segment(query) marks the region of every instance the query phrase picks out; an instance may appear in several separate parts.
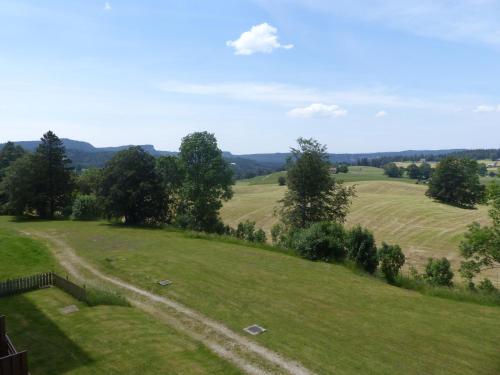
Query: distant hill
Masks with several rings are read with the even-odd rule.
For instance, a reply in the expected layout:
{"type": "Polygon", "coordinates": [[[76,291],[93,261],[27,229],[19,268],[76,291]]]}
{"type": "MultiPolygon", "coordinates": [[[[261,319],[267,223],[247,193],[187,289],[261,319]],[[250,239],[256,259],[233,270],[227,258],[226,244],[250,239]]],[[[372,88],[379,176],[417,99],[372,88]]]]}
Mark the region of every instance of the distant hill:
{"type": "MultiPolygon", "coordinates": [[[[500,150],[477,150],[455,149],[442,149],[440,150],[410,150],[391,152],[329,154],[329,158],[332,163],[342,163],[355,164],[368,161],[376,161],[382,164],[391,161],[397,161],[422,158],[430,158],[434,160],[443,156],[451,154],[465,155],[477,159],[483,159],[500,157],[500,150]]],[[[237,178],[251,178],[259,175],[263,175],[282,170],[290,153],[271,153],[234,155],[226,150],[223,154],[225,159],[229,162],[237,178]]],[[[96,147],[87,142],[63,138],[62,140],[66,148],[68,155],[76,169],[84,169],[94,167],[101,168],[112,158],[114,154],[131,146],[127,145],[114,147],[96,147]]],[[[178,152],[156,150],[153,145],[140,145],[144,150],[156,157],[164,155],[176,155],[178,152]]],[[[15,143],[30,152],[35,150],[41,141],[20,141],[15,143]]],[[[368,162],[369,165],[380,166],[372,163],[368,162]]]]}

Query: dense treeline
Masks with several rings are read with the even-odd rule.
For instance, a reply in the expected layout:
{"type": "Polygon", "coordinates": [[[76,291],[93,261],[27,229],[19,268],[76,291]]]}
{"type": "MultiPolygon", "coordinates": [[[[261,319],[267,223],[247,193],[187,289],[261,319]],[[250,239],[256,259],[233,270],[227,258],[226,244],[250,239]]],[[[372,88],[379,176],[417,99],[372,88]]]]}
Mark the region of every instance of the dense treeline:
{"type": "Polygon", "coordinates": [[[438,162],[450,156],[458,158],[467,158],[475,160],[500,160],[500,149],[477,149],[475,150],[468,150],[454,151],[444,154],[429,154],[427,153],[417,154],[410,156],[388,156],[373,158],[368,158],[364,157],[359,159],[356,164],[362,166],[369,166],[381,168],[390,163],[405,162],[418,162],[423,160],[428,161],[438,162]]]}

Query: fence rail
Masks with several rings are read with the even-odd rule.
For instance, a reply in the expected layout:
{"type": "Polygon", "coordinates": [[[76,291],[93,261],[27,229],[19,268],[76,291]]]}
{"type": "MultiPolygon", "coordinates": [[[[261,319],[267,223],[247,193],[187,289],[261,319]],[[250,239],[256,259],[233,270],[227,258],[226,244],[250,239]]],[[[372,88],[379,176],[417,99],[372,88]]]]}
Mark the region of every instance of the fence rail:
{"type": "Polygon", "coordinates": [[[26,350],[18,353],[6,332],[5,316],[0,316],[0,375],[29,375],[28,370],[28,363],[27,354],[26,350]]]}
{"type": "Polygon", "coordinates": [[[87,293],[86,289],[72,282],[67,278],[64,278],[52,272],[50,272],[3,281],[0,282],[0,297],[23,293],[34,290],[51,286],[56,286],[80,301],[87,301],[87,293]]]}

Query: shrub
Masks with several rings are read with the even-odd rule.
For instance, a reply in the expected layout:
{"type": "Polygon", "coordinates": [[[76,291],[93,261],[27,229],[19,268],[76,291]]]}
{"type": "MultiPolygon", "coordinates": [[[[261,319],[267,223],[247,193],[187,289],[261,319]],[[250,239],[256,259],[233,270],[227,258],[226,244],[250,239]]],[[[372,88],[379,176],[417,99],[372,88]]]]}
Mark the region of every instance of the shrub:
{"type": "Polygon", "coordinates": [[[430,284],[436,286],[445,286],[450,287],[453,285],[452,280],[454,275],[451,269],[450,263],[447,258],[437,259],[430,258],[426,266],[424,278],[430,284]]]}
{"type": "Polygon", "coordinates": [[[480,291],[488,293],[494,293],[498,291],[490,280],[486,278],[479,282],[478,287],[477,287],[480,291]]]}
{"type": "Polygon", "coordinates": [[[347,232],[347,246],[348,258],[356,263],[361,268],[370,273],[374,273],[378,265],[377,247],[376,246],[374,236],[369,230],[365,229],[358,225],[347,232]]]}
{"type": "Polygon", "coordinates": [[[382,272],[389,283],[393,284],[395,281],[400,269],[405,263],[405,257],[401,249],[398,245],[389,245],[384,242],[382,246],[378,252],[378,256],[382,272]]]}
{"type": "Polygon", "coordinates": [[[346,242],[346,235],[344,229],[340,224],[333,222],[318,222],[305,229],[299,231],[292,236],[293,248],[303,257],[311,260],[336,261],[340,261],[344,259],[347,253],[345,244],[346,242]]]}
{"type": "Polygon", "coordinates": [[[73,204],[72,209],[72,220],[92,220],[100,217],[101,211],[97,199],[95,195],[85,195],[80,194],[76,198],[73,204]]]}
{"type": "Polygon", "coordinates": [[[244,222],[240,222],[237,227],[236,231],[234,233],[235,237],[251,242],[262,243],[266,243],[266,236],[265,232],[261,229],[255,230],[255,222],[247,220],[244,222]]]}
{"type": "Polygon", "coordinates": [[[266,243],[267,239],[266,233],[261,229],[258,229],[254,234],[254,242],[259,243],[266,243]]]}
{"type": "Polygon", "coordinates": [[[285,186],[286,184],[286,178],[284,176],[280,176],[278,179],[278,182],[279,186],[285,186]]]}

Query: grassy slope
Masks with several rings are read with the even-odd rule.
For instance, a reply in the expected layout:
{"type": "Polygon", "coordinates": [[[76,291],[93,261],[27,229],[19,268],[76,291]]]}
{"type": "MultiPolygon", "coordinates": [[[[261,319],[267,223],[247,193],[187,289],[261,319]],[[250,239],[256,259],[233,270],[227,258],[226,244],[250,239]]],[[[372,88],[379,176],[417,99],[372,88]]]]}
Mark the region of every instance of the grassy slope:
{"type": "MultiPolygon", "coordinates": [[[[238,374],[239,372],[217,357],[202,346],[136,309],[112,306],[89,307],[75,300],[58,289],[53,288],[0,299],[0,313],[7,316],[7,326],[10,335],[19,350],[29,350],[30,374],[37,375],[70,374],[74,375],[95,374],[158,374],[167,372],[171,374],[238,374]],[[80,308],[79,312],[69,315],[61,315],[59,308],[74,304],[80,308]]],[[[26,275],[58,268],[45,246],[36,241],[16,235],[11,231],[0,228],[0,279],[26,275]]]]}
{"type": "Polygon", "coordinates": [[[249,324],[258,323],[268,328],[268,332],[254,339],[299,361],[319,373],[352,374],[494,374],[500,372],[500,360],[497,343],[500,332],[500,309],[424,296],[417,293],[392,287],[373,279],[355,274],[341,266],[307,261],[294,257],[244,246],[192,238],[174,232],[116,227],[97,223],[50,222],[10,223],[4,221],[1,225],[21,229],[50,231],[61,236],[76,249],[78,253],[105,271],[160,294],[165,294],[201,311],[238,331],[249,324]],[[173,287],[166,289],[158,287],[155,282],[164,278],[173,279],[173,287]]]}
{"type": "MultiPolygon", "coordinates": [[[[391,180],[389,181],[356,181],[357,196],[354,200],[347,222],[350,226],[360,224],[368,227],[374,232],[377,240],[400,244],[408,257],[410,263],[420,266],[431,256],[445,256],[451,259],[457,266],[459,262],[458,245],[468,225],[474,221],[488,223],[487,208],[482,206],[475,210],[467,210],[435,202],[425,196],[426,186],[391,180]]],[[[232,200],[226,203],[222,211],[222,216],[225,222],[233,226],[243,220],[249,219],[257,222],[257,226],[263,228],[269,233],[270,228],[278,221],[273,214],[274,208],[278,206],[277,201],[282,198],[286,188],[268,184],[257,185],[237,184],[235,188],[235,195],[232,200]]]]}
{"type": "MultiPolygon", "coordinates": [[[[349,166],[349,173],[340,173],[335,175],[336,178],[345,182],[369,181],[388,180],[394,180],[394,178],[390,178],[384,174],[383,169],[379,168],[364,166],[349,166]]],[[[277,172],[267,175],[255,177],[251,179],[241,180],[237,183],[244,185],[263,185],[278,184],[278,179],[281,175],[286,177],[286,172],[283,171],[277,172]]],[[[414,183],[414,181],[407,178],[400,178],[396,181],[409,182],[414,183]]]]}

